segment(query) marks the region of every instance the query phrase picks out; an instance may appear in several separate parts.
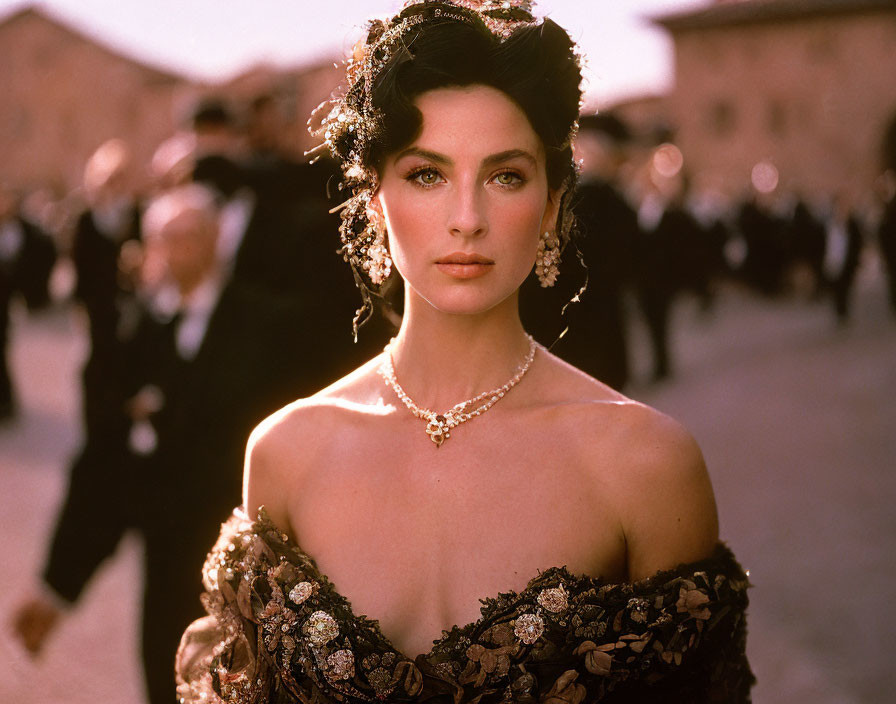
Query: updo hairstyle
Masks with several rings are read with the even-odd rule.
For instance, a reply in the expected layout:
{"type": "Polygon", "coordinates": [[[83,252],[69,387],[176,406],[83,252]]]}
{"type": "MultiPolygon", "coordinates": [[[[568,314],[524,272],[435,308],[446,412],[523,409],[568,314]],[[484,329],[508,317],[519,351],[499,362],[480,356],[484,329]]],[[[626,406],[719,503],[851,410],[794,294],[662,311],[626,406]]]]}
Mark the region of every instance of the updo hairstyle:
{"type": "Polygon", "coordinates": [[[342,254],[352,267],[365,304],[359,314],[370,307],[370,295],[380,288],[365,275],[364,261],[373,239],[366,208],[378,186],[378,174],[388,156],[412,144],[422,132],[422,114],[413,102],[423,93],[440,88],[485,85],[503,92],[521,108],[545,148],[548,187],[563,194],[556,231],[565,246],[573,223],[568,205],[577,179],[571,146],[581,103],[581,70],[576,48],[566,31],[549,19],[538,21],[512,3],[480,3],[485,6],[498,6],[488,12],[441,0],[423,0],[408,5],[390,21],[374,20],[348,64],[346,91],[321,106],[330,110],[315,133],[322,134],[333,156],[341,163],[347,199],[341,207],[342,254]]]}

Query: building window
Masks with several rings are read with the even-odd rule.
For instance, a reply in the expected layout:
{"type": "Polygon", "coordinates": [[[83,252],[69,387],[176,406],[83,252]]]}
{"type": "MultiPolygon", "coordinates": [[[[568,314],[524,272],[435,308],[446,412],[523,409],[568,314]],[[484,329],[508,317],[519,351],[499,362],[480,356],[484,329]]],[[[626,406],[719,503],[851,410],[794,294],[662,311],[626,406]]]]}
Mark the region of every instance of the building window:
{"type": "Polygon", "coordinates": [[[736,124],[736,115],[734,107],[730,101],[726,100],[718,100],[711,105],[707,118],[707,131],[711,134],[717,137],[724,137],[733,132],[736,124]]]}
{"type": "Polygon", "coordinates": [[[773,99],[768,103],[767,110],[767,128],[769,133],[774,137],[782,138],[786,136],[787,132],[787,109],[785,103],[780,100],[773,99]]]}
{"type": "Polygon", "coordinates": [[[11,111],[9,114],[8,129],[2,130],[12,136],[17,140],[25,141],[32,138],[34,118],[30,113],[28,109],[22,106],[16,106],[13,102],[11,111]]]}
{"type": "Polygon", "coordinates": [[[839,48],[835,36],[830,32],[824,32],[811,35],[807,43],[807,53],[810,60],[816,63],[831,63],[837,60],[839,53],[839,48]]]}

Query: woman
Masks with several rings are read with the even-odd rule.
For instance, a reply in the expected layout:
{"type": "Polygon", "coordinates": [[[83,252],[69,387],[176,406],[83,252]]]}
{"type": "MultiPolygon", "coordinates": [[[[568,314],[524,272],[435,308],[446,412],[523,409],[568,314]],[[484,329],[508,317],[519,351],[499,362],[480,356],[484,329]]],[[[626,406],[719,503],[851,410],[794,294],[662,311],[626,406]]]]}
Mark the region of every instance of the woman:
{"type": "Polygon", "coordinates": [[[374,293],[394,265],[406,281],[402,329],[383,354],[318,394],[290,405],[263,423],[250,439],[245,476],[245,508],[228,521],[204,568],[208,617],[190,627],[178,653],[179,694],[187,701],[280,702],[391,701],[419,702],[748,701],[752,676],[743,654],[746,577],[729,552],[718,544],[714,498],[699,450],[680,425],[561,362],[526,336],[518,317],[517,290],[534,266],[543,285],[554,282],[559,245],[568,238],[567,208],[574,177],[569,143],[578,110],[580,71],[569,35],[549,20],[536,22],[522,3],[414,1],[389,23],[376,23],[349,66],[349,86],[323,123],[328,145],[342,160],[351,197],[343,210],[343,252],[374,293]]]}

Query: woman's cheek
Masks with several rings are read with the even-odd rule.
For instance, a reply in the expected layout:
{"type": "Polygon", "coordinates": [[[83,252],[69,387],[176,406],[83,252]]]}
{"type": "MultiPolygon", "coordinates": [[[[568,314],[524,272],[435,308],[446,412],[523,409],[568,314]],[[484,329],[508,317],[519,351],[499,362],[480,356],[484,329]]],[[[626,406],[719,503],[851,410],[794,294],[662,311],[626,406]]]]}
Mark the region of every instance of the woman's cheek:
{"type": "Polygon", "coordinates": [[[541,226],[545,208],[545,203],[539,200],[531,199],[522,199],[512,203],[508,202],[498,215],[503,222],[504,226],[523,237],[531,236],[536,240],[541,234],[541,226]]]}
{"type": "Polygon", "coordinates": [[[413,274],[414,263],[425,255],[426,242],[435,224],[432,213],[423,207],[403,204],[386,209],[386,220],[388,245],[394,264],[401,274],[406,277],[413,274]]]}
{"type": "Polygon", "coordinates": [[[406,198],[399,204],[393,204],[385,210],[387,227],[391,237],[399,236],[403,242],[425,235],[426,231],[434,225],[432,204],[418,203],[416,198],[406,198]]]}

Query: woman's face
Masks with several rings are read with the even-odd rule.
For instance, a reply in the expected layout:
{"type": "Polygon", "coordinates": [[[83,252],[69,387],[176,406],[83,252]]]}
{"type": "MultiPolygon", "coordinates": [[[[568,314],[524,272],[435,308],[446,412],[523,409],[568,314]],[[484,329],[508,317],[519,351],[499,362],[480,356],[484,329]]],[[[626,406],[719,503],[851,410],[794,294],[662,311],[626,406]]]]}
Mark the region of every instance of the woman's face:
{"type": "Polygon", "coordinates": [[[553,230],[557,217],[556,196],[547,186],[544,147],[523,112],[508,96],[492,87],[478,86],[437,89],[423,94],[414,102],[423,115],[421,135],[412,145],[386,158],[371,208],[385,220],[392,259],[411,289],[437,309],[447,313],[470,314],[485,312],[513,296],[533,267],[540,233],[553,230]]]}

